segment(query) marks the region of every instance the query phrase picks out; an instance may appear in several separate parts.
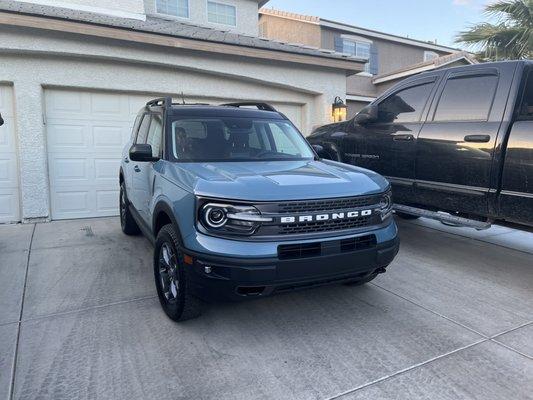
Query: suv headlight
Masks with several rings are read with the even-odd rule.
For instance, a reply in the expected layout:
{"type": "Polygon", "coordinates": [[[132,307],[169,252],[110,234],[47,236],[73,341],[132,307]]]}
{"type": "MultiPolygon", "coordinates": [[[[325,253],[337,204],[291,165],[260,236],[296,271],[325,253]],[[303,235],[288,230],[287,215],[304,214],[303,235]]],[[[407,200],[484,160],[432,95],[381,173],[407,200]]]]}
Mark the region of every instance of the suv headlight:
{"type": "Polygon", "coordinates": [[[225,204],[227,203],[208,202],[200,206],[198,214],[198,219],[201,224],[206,230],[214,233],[225,234],[252,235],[263,222],[272,222],[272,218],[266,217],[262,217],[260,212],[253,206],[225,204]]]}
{"type": "Polygon", "coordinates": [[[393,203],[392,199],[392,195],[391,191],[389,191],[383,195],[380,200],[380,204],[379,204],[381,215],[381,219],[384,220],[391,216],[392,214],[393,203]]]}

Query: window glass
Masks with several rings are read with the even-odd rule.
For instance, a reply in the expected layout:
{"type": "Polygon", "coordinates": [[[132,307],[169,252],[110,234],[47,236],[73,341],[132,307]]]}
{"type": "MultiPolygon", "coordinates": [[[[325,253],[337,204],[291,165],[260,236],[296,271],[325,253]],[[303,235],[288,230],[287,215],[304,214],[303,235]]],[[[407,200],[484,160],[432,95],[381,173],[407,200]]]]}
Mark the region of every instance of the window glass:
{"type": "Polygon", "coordinates": [[[378,105],[378,123],[396,123],[417,122],[420,120],[421,114],[429,96],[434,83],[428,83],[405,89],[398,92],[388,97],[378,105]]]}
{"type": "Polygon", "coordinates": [[[453,78],[447,81],[436,110],[434,121],[487,121],[499,78],[495,75],[486,75],[484,76],[473,76],[453,78]]]}
{"type": "Polygon", "coordinates": [[[139,130],[137,136],[136,143],[142,144],[146,143],[146,141],[150,124],[151,116],[148,114],[144,114],[139,130]]]}
{"type": "Polygon", "coordinates": [[[146,143],[151,145],[152,149],[152,157],[162,157],[163,130],[163,126],[162,119],[161,115],[155,113],[152,117],[150,126],[147,137],[146,143]]]}
{"type": "Polygon", "coordinates": [[[424,51],[424,61],[429,61],[434,59],[439,58],[439,57],[438,53],[431,51],[424,51]]]}
{"type": "Polygon", "coordinates": [[[521,119],[529,119],[527,120],[533,119],[533,71],[530,71],[528,77],[521,105],[520,112],[521,119]]]}
{"type": "Polygon", "coordinates": [[[200,162],[205,161],[260,161],[312,159],[314,155],[307,142],[290,122],[283,120],[266,120],[250,118],[214,117],[210,118],[197,118],[177,119],[172,122],[172,139],[173,155],[175,159],[182,161],[200,162]]]}
{"type": "Polygon", "coordinates": [[[214,2],[209,0],[207,4],[208,8],[208,21],[212,23],[222,24],[227,25],[236,26],[236,10],[235,6],[214,2]]]}
{"type": "Polygon", "coordinates": [[[370,73],[370,59],[371,43],[365,42],[358,42],[353,40],[345,39],[343,41],[343,52],[361,58],[369,60],[364,67],[364,72],[370,73]]]}
{"type": "Polygon", "coordinates": [[[189,17],[188,0],[156,0],[156,11],[157,13],[170,15],[178,17],[187,18],[189,17]]]}
{"type": "Polygon", "coordinates": [[[133,125],[131,137],[132,141],[134,141],[138,131],[142,116],[140,115],[138,115],[135,120],[134,124],[133,125]]]}

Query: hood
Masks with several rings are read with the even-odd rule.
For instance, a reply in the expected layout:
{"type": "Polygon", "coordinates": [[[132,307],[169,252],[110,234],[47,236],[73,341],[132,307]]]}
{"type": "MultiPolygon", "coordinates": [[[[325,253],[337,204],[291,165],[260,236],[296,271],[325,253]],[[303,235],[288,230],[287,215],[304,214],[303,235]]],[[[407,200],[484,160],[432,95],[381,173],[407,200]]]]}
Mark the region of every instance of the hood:
{"type": "Polygon", "coordinates": [[[325,161],[283,161],[261,162],[224,162],[202,163],[165,163],[165,176],[180,186],[186,188],[197,195],[209,197],[253,201],[273,201],[344,197],[379,193],[385,191],[389,184],[383,177],[371,171],[341,163],[323,160],[325,161]]]}

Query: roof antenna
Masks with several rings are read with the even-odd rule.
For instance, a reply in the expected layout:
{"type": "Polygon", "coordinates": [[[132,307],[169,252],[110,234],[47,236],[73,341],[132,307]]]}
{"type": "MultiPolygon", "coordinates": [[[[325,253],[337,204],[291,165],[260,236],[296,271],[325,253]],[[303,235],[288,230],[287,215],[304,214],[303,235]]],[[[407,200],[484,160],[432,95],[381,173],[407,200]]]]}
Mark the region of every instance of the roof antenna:
{"type": "Polygon", "coordinates": [[[181,93],[182,100],[182,104],[185,105],[186,104],[183,91],[181,93]]]}

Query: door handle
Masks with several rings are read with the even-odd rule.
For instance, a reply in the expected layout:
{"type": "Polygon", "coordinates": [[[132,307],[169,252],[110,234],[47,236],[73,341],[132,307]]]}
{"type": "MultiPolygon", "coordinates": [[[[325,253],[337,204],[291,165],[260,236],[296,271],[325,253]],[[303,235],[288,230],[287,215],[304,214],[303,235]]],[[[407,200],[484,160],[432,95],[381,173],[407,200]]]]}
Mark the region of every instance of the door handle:
{"type": "Polygon", "coordinates": [[[397,134],[393,135],[393,140],[398,141],[412,141],[414,138],[415,137],[411,134],[397,134]]]}
{"type": "Polygon", "coordinates": [[[129,163],[130,162],[129,157],[125,157],[124,160],[125,163],[129,163]]]}
{"type": "Polygon", "coordinates": [[[137,165],[135,165],[134,170],[136,172],[140,172],[141,170],[139,166],[137,165]]]}
{"type": "Polygon", "coordinates": [[[464,137],[464,141],[467,142],[481,143],[485,143],[489,142],[491,138],[490,135],[468,135],[464,137]]]}

